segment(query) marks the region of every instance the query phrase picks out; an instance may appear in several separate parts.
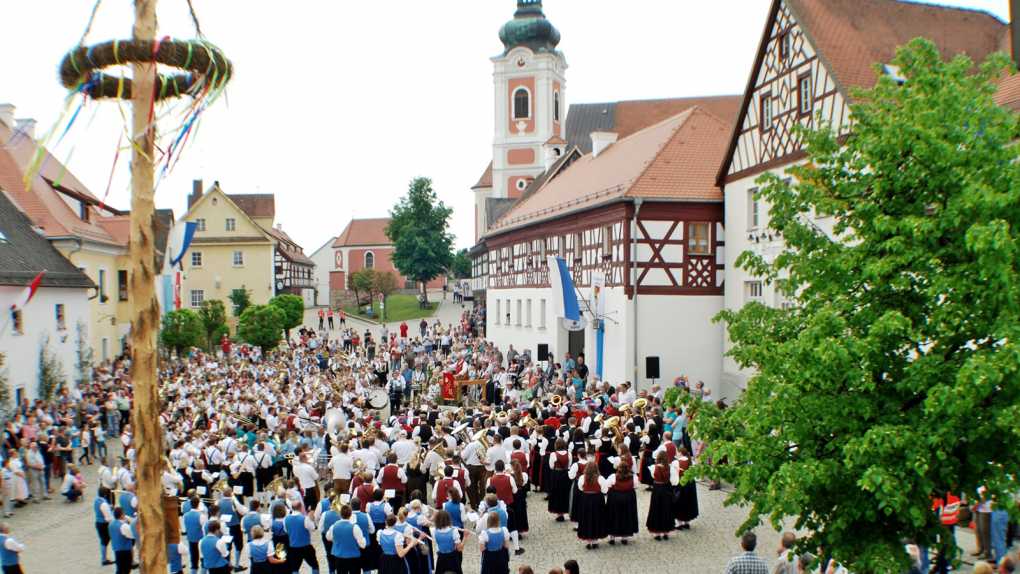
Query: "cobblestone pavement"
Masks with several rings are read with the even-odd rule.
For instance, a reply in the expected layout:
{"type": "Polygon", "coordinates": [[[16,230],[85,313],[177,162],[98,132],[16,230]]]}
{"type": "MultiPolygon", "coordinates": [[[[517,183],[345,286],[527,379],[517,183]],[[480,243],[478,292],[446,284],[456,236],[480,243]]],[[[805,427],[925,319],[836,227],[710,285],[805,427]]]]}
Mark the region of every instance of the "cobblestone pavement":
{"type": "MultiPolygon", "coordinates": [[[[525,554],[511,559],[512,573],[519,565],[528,564],[541,574],[571,558],[578,560],[583,573],[618,573],[637,568],[646,573],[668,572],[674,574],[720,572],[728,559],[738,549],[734,533],[744,516],[742,509],[722,507],[723,493],[709,491],[699,484],[700,517],[690,529],[671,537],[669,541],[656,542],[644,531],[628,546],[610,546],[604,543],[597,550],[587,551],[568,523],[556,523],[545,510],[542,493],[531,493],[528,500],[532,531],[521,540],[525,554]]],[[[14,536],[27,545],[22,561],[25,573],[112,574],[113,566],[100,567],[97,538],[94,530],[91,503],[93,491],[85,502],[70,504],[57,500],[48,501],[18,509],[9,522],[14,536]]],[[[464,569],[466,573],[478,572],[481,565],[477,545],[470,544],[465,548],[464,569]]],[[[761,553],[770,555],[778,543],[779,534],[763,528],[759,532],[761,553]]],[[[639,510],[642,526],[649,499],[648,493],[639,492],[639,510]]],[[[325,556],[318,536],[314,536],[322,570],[325,574],[325,556]]],[[[87,468],[88,475],[95,475],[95,466],[87,468]]],[[[306,565],[301,572],[309,572],[306,565]]]]}

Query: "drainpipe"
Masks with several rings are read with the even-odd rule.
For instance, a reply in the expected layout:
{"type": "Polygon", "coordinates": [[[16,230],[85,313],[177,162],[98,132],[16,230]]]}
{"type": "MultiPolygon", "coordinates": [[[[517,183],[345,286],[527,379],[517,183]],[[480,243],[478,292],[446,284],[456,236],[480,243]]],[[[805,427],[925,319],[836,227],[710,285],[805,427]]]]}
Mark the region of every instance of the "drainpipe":
{"type": "MultiPolygon", "coordinates": [[[[83,249],[83,240],[79,237],[71,237],[70,239],[77,243],[77,247],[71,251],[67,253],[67,258],[73,265],[73,255],[79,252],[83,249]]],[[[94,288],[96,293],[88,298],[90,301],[97,298],[100,294],[98,286],[94,288]]]]}
{"type": "Polygon", "coordinates": [[[633,320],[632,318],[633,330],[632,338],[634,347],[633,358],[633,379],[635,393],[639,388],[639,369],[638,336],[638,309],[637,272],[637,223],[643,202],[643,198],[634,198],[635,210],[630,224],[631,228],[630,236],[631,242],[630,248],[631,252],[630,262],[631,284],[633,289],[632,308],[633,320]]]}

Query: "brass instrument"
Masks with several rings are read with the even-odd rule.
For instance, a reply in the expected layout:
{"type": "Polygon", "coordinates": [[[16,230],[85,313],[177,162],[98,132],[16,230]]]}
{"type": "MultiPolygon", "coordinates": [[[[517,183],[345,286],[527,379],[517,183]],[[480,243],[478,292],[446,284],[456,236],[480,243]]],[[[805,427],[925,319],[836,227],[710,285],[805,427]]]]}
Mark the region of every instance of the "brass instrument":
{"type": "Polygon", "coordinates": [[[549,398],[549,402],[553,407],[558,408],[562,405],[563,401],[563,396],[555,394],[549,398]]]}
{"type": "Polygon", "coordinates": [[[648,400],[644,398],[639,398],[634,401],[631,405],[633,409],[637,410],[642,418],[645,418],[645,411],[647,407],[648,400]]]}
{"type": "Polygon", "coordinates": [[[283,477],[277,477],[270,482],[266,486],[266,492],[275,495],[279,490],[283,488],[283,484],[284,480],[283,477]]]}
{"type": "Polygon", "coordinates": [[[251,419],[244,417],[242,417],[235,413],[227,413],[227,415],[243,425],[258,426],[257,422],[251,419]]]}
{"type": "Polygon", "coordinates": [[[487,430],[483,429],[476,432],[473,436],[471,440],[479,442],[486,451],[489,447],[486,431],[487,430]]]}
{"type": "Polygon", "coordinates": [[[614,443],[618,444],[623,442],[624,436],[620,427],[621,420],[619,416],[614,416],[606,420],[603,426],[614,434],[614,443]]]}
{"type": "Polygon", "coordinates": [[[280,543],[275,546],[274,553],[275,557],[279,560],[286,560],[287,556],[286,548],[283,543],[280,543]]]}
{"type": "Polygon", "coordinates": [[[530,416],[530,412],[520,419],[519,424],[524,427],[533,430],[539,426],[539,422],[530,416]]]}

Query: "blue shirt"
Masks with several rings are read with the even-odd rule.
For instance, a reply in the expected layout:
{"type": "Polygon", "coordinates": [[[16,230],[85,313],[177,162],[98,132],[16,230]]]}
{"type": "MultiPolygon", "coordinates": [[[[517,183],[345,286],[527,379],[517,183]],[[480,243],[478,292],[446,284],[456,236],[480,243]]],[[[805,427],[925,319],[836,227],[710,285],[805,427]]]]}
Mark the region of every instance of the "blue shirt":
{"type": "Polygon", "coordinates": [[[449,554],[455,552],[454,531],[452,528],[445,528],[434,532],[434,536],[438,552],[442,554],[449,554]]]}
{"type": "Polygon", "coordinates": [[[461,503],[455,503],[451,501],[444,502],[443,509],[450,515],[452,526],[459,528],[463,528],[461,503]]]}
{"type": "Polygon", "coordinates": [[[284,524],[288,537],[288,543],[291,548],[299,548],[311,545],[310,533],[305,525],[305,515],[293,514],[288,516],[284,520],[284,524]]]}
{"type": "Polygon", "coordinates": [[[4,567],[17,565],[19,562],[19,554],[6,548],[5,542],[9,537],[5,535],[0,535],[0,565],[4,566],[4,567]]]}
{"type": "Polygon", "coordinates": [[[241,521],[241,527],[249,543],[252,539],[251,532],[255,525],[259,525],[261,521],[260,516],[254,512],[250,512],[243,517],[241,521]]]}
{"type": "Polygon", "coordinates": [[[330,552],[333,556],[340,558],[356,558],[360,556],[360,548],[354,536],[354,529],[356,525],[346,520],[342,520],[335,523],[332,527],[332,544],[330,552]]]}
{"type": "Polygon", "coordinates": [[[228,565],[228,561],[220,552],[216,545],[218,537],[211,535],[207,535],[201,539],[199,544],[200,548],[202,567],[206,569],[221,568],[228,565]]]}
{"type": "Polygon", "coordinates": [[[98,523],[108,523],[108,521],[103,514],[101,510],[102,505],[108,502],[105,498],[97,496],[94,501],[93,510],[94,508],[95,522],[98,523]]]}
{"type": "Polygon", "coordinates": [[[134,494],[130,492],[123,492],[118,499],[119,507],[123,509],[124,514],[130,518],[133,518],[136,514],[136,510],[131,503],[134,499],[134,494]]]}

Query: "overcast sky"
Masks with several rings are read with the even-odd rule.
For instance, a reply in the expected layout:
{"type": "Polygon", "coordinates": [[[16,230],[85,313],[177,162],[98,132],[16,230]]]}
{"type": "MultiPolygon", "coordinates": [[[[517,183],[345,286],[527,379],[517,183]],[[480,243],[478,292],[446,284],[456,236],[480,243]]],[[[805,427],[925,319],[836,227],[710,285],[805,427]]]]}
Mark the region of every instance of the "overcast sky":
{"type": "MultiPolygon", "coordinates": [[[[348,219],[385,216],[415,175],[430,176],[441,199],[455,209],[452,227],[460,247],[473,241],[473,185],[491,157],[493,121],[492,57],[502,51],[497,30],[513,15],[516,0],[286,0],[193,0],[204,34],[231,57],[237,72],[225,99],[205,115],[193,144],[157,191],[157,204],[183,215],[192,179],[218,180],[227,193],[276,193],[276,221],[310,253],[341,231],[348,219]]],[[[589,102],[740,93],[745,87],[770,0],[545,0],[545,13],[562,34],[561,48],[568,61],[566,102],[589,102]]],[[[64,53],[81,38],[93,0],[4,0],[2,12],[0,101],[16,104],[18,117],[36,117],[40,135],[58,119],[66,92],[57,81],[57,66],[64,53]]],[[[56,153],[98,197],[105,192],[123,122],[115,104],[90,104],[56,153]]],[[[133,12],[131,0],[103,0],[87,43],[129,37],[133,12]]],[[[185,0],[160,0],[160,34],[186,38],[194,35],[185,0]]],[[[107,203],[128,210],[130,201],[128,159],[126,151],[117,166],[107,203]]],[[[946,0],[942,2],[987,10],[1007,20],[1008,0],[946,0]]],[[[169,120],[161,126],[167,131],[177,126],[169,120]]]]}

